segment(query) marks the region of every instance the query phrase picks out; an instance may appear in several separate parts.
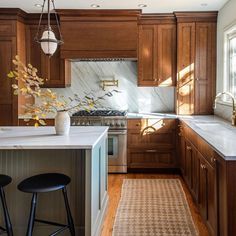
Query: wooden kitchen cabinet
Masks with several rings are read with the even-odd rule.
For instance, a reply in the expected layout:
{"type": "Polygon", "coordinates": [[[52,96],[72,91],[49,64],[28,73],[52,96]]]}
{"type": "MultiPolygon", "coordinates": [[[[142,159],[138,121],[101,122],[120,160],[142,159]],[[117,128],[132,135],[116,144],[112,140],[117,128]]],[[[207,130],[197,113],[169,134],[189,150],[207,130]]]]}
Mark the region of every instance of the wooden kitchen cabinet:
{"type": "Polygon", "coordinates": [[[180,126],[181,130],[181,138],[182,142],[181,149],[181,156],[184,152],[184,166],[181,166],[183,177],[194,199],[197,204],[202,217],[206,223],[208,229],[211,235],[216,235],[218,230],[217,226],[218,218],[218,189],[217,161],[214,152],[205,141],[204,141],[193,131],[185,125],[182,122],[180,126]]]}
{"type": "Polygon", "coordinates": [[[216,66],[216,28],[217,12],[196,14],[187,16],[185,13],[175,13],[177,18],[177,86],[177,105],[176,110],[178,114],[188,115],[195,114],[213,114],[213,101],[215,94],[216,66]]]}
{"type": "Polygon", "coordinates": [[[138,169],[153,168],[174,168],[177,164],[175,152],[176,140],[176,120],[172,119],[129,119],[128,122],[128,168],[133,169],[140,168],[138,169]]]}
{"type": "MultiPolygon", "coordinates": [[[[35,41],[35,37],[37,32],[37,25],[28,25],[27,28],[27,61],[31,64],[38,69],[38,75],[46,80],[46,81],[43,87],[55,87],[62,88],[70,86],[71,81],[70,74],[70,61],[66,60],[60,58],[60,46],[57,50],[53,56],[49,58],[49,57],[45,55],[41,49],[40,44],[39,44],[35,41]]],[[[58,32],[55,30],[56,26],[54,26],[54,32],[58,32]]],[[[42,33],[43,32],[40,32],[40,37],[42,33]]]]}
{"type": "Polygon", "coordinates": [[[16,37],[6,37],[0,36],[0,61],[1,59],[0,68],[0,115],[1,113],[0,120],[0,125],[11,125],[16,124],[15,121],[15,116],[17,116],[17,109],[14,109],[16,105],[14,101],[14,97],[12,89],[12,82],[11,80],[7,78],[7,74],[13,69],[12,59],[13,60],[16,54],[16,37]]]}
{"type": "Polygon", "coordinates": [[[144,24],[139,25],[139,32],[138,55],[138,86],[175,86],[176,80],[176,24],[144,24]]]}
{"type": "Polygon", "coordinates": [[[209,164],[206,160],[206,158],[199,153],[200,161],[199,182],[199,199],[198,203],[200,212],[202,216],[206,222],[210,235],[216,235],[217,233],[217,216],[218,212],[217,197],[217,180],[215,163],[209,164]]]}
{"type": "Polygon", "coordinates": [[[7,74],[15,68],[12,62],[16,55],[20,55],[19,56],[24,63],[25,59],[25,26],[22,20],[23,12],[18,9],[13,9],[7,13],[4,10],[0,11],[0,115],[0,126],[9,126],[18,124],[18,101],[18,96],[13,95],[12,85],[13,81],[7,78],[7,74]]]}

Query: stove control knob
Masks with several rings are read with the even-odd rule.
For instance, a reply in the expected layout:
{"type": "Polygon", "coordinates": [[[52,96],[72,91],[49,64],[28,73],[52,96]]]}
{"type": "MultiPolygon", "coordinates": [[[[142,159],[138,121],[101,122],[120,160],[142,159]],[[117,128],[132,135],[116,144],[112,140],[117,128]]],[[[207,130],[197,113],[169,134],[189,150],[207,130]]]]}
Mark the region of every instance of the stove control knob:
{"type": "Polygon", "coordinates": [[[125,127],[125,122],[121,122],[121,127],[125,127]]]}
{"type": "Polygon", "coordinates": [[[111,122],[110,125],[112,128],[114,126],[114,122],[111,122]]]}
{"type": "Polygon", "coordinates": [[[110,125],[109,121],[106,121],[105,124],[105,126],[109,126],[110,125]]]}
{"type": "Polygon", "coordinates": [[[116,126],[119,127],[121,126],[121,124],[118,120],[118,122],[116,122],[116,126]]]}

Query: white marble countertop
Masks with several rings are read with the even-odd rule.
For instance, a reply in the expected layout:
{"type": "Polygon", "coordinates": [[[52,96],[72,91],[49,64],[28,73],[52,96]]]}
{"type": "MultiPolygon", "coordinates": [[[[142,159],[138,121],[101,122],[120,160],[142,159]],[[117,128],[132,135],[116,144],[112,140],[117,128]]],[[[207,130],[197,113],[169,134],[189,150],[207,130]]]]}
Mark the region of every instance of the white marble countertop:
{"type": "Polygon", "coordinates": [[[216,152],[226,160],[236,160],[236,127],[234,127],[228,122],[216,116],[212,115],[210,116],[187,116],[189,117],[179,116],[178,118],[183,121],[208,143],[216,152]]]}
{"type": "Polygon", "coordinates": [[[173,113],[127,113],[127,118],[130,119],[158,119],[162,118],[175,119],[177,118],[177,115],[173,113]]]}
{"type": "Polygon", "coordinates": [[[107,136],[108,127],[71,127],[69,136],[62,136],[56,135],[54,127],[46,126],[48,127],[37,127],[39,128],[31,127],[0,127],[0,149],[62,149],[91,149],[103,138],[107,136]]]}

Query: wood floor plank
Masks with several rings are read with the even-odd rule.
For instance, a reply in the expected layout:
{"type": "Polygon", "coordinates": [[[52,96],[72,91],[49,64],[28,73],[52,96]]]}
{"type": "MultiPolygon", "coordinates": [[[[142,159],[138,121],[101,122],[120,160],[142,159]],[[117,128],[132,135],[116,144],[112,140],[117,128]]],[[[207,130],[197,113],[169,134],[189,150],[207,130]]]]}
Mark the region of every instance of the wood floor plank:
{"type": "Polygon", "coordinates": [[[111,236],[115,217],[121,194],[121,190],[122,184],[124,179],[128,178],[131,179],[136,179],[134,178],[141,179],[172,178],[176,178],[180,179],[183,186],[190,209],[193,219],[199,231],[199,235],[202,236],[209,236],[207,229],[205,225],[202,220],[198,210],[187,188],[187,187],[181,177],[177,175],[155,174],[136,174],[131,173],[133,174],[109,174],[108,180],[109,192],[109,205],[106,217],[104,223],[101,236],[111,236]]]}

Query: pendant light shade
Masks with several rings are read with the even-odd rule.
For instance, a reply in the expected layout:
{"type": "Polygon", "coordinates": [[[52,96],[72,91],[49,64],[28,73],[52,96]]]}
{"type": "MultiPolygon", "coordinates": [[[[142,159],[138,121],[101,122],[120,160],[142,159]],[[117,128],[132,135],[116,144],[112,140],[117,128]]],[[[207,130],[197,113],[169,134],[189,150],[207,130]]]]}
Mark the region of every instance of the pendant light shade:
{"type": "Polygon", "coordinates": [[[42,27],[42,25],[41,24],[45,6],[46,0],[44,0],[42,7],[42,10],[39,21],[37,33],[35,39],[40,45],[42,50],[46,55],[50,57],[54,54],[58,47],[58,45],[62,44],[63,42],[61,33],[57,14],[55,10],[54,0],[47,0],[47,22],[46,29],[44,25],[44,30],[41,37],[39,37],[39,33],[42,27]],[[54,32],[53,32],[50,24],[51,18],[50,1],[52,4],[53,8],[52,10],[55,15],[55,16],[57,27],[59,34],[60,39],[57,39],[54,32]]]}
{"type": "Polygon", "coordinates": [[[58,44],[58,40],[57,40],[53,31],[51,30],[45,30],[42,35],[41,39],[39,40],[40,42],[41,48],[46,55],[51,56],[54,54],[57,49],[58,44]]]}

